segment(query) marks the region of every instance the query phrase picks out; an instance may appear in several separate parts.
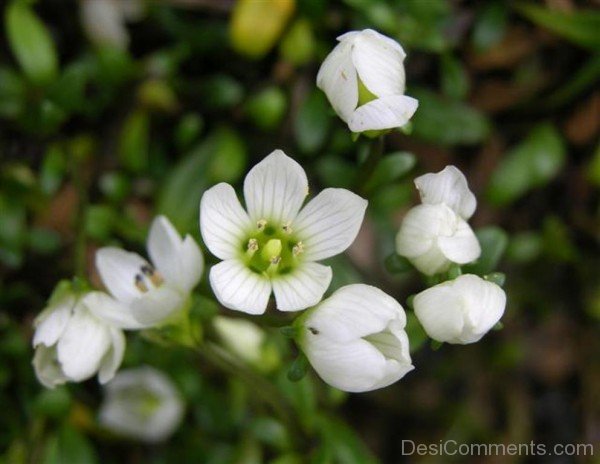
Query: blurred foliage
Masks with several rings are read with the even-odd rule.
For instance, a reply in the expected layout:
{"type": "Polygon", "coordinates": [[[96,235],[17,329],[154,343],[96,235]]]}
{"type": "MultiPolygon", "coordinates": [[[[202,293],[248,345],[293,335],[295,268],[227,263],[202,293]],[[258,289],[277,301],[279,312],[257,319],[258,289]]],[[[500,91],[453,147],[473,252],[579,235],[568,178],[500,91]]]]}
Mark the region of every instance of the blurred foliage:
{"type": "MultiPolygon", "coordinates": [[[[473,2],[401,0],[146,1],[142,17],[122,20],[129,46],[97,43],[81,23],[82,4],[71,0],[12,0],[2,3],[4,28],[0,44],[0,381],[2,463],[189,462],[218,463],[338,463],[401,462],[401,439],[430,444],[443,440],[505,442],[591,442],[598,425],[598,326],[600,315],[599,191],[600,183],[599,13],[586,2],[473,2]],[[267,375],[291,406],[290,424],[281,422],[251,385],[225,375],[189,352],[163,349],[130,335],[125,366],[149,363],[172,375],[187,402],[186,422],[168,444],[155,447],[123,441],[98,428],[95,414],[101,395],[95,380],[46,392],[35,380],[31,366],[31,324],[58,280],[79,273],[99,285],[92,263],[96,247],[116,242],[141,251],[151,216],[164,212],[181,232],[198,236],[198,203],[204,189],[220,181],[239,185],[247,169],[275,148],[282,148],[308,169],[312,192],[328,186],[354,188],[370,200],[369,217],[348,256],[337,257],[333,288],[360,280],[383,288],[408,307],[407,297],[423,288],[408,264],[394,255],[394,237],[404,210],[414,202],[413,176],[454,164],[463,169],[480,202],[473,221],[484,250],[481,259],[462,272],[505,272],[509,302],[503,330],[488,334],[485,343],[454,350],[416,349],[425,339],[409,308],[409,330],[417,369],[393,387],[366,395],[349,396],[327,387],[310,372],[296,383],[286,377],[294,358],[277,327],[289,321],[267,319],[269,341],[277,346],[283,367],[267,375]],[[395,132],[387,137],[380,162],[369,172],[363,164],[370,141],[352,139],[314,83],[318,66],[342,32],[371,27],[400,41],[407,52],[407,93],[420,101],[410,134],[395,132]]],[[[199,294],[200,320],[217,311],[205,281],[199,294]]]]}

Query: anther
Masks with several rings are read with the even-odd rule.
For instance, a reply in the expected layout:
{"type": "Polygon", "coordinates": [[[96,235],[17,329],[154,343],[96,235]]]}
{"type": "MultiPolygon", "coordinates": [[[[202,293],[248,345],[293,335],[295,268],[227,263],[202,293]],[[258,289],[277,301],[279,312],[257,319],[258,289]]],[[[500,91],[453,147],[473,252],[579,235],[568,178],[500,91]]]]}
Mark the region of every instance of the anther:
{"type": "Polygon", "coordinates": [[[294,256],[298,256],[299,255],[304,251],[304,247],[302,242],[300,241],[292,248],[292,252],[294,256]]]}
{"type": "Polygon", "coordinates": [[[139,290],[144,293],[148,292],[148,288],[146,284],[142,275],[140,274],[136,274],[135,277],[135,285],[138,289],[139,290]]]}
{"type": "Polygon", "coordinates": [[[267,221],[264,219],[260,219],[257,223],[257,227],[259,231],[263,231],[265,228],[267,224],[267,221]]]}
{"type": "Polygon", "coordinates": [[[149,277],[153,275],[152,274],[156,271],[149,265],[145,264],[146,265],[142,265],[140,269],[142,273],[143,274],[149,277]]]}
{"type": "Polygon", "coordinates": [[[282,226],[282,230],[287,234],[291,234],[293,230],[290,222],[288,222],[282,226]]]}
{"type": "Polygon", "coordinates": [[[248,256],[253,256],[255,253],[259,248],[258,242],[256,238],[252,238],[248,240],[247,248],[247,252],[246,252],[248,256]]]}
{"type": "Polygon", "coordinates": [[[162,276],[158,271],[154,270],[154,271],[150,277],[150,279],[153,285],[156,287],[160,286],[164,282],[164,278],[162,276]]]}

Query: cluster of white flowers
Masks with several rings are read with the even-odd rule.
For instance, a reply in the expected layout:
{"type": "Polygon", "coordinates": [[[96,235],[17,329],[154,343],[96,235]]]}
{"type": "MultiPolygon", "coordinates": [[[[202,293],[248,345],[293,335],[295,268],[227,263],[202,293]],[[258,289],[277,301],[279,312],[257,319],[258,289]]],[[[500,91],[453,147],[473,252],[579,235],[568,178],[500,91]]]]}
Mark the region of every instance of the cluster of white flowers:
{"type": "MultiPolygon", "coordinates": [[[[381,290],[365,284],[346,285],[322,301],[332,281],[332,268],[318,262],[344,252],[358,236],[368,201],[347,189],[327,188],[303,205],[309,194],[308,179],[301,165],[277,149],[249,170],[243,184],[244,208],[232,186],[222,182],[205,191],[200,202],[200,232],[207,249],[221,261],[211,267],[208,280],[216,298],[226,308],[254,315],[264,314],[273,295],[276,309],[289,312],[306,310],[292,323],[296,342],[320,377],[331,385],[345,391],[363,392],[391,385],[413,369],[403,306],[381,290]]],[[[34,368],[40,381],[49,388],[70,381],[82,381],[97,374],[102,384],[112,379],[121,363],[125,347],[124,330],[137,330],[182,322],[192,291],[202,276],[205,261],[199,247],[190,235],[182,239],[168,219],[160,215],[151,225],[147,246],[151,263],[137,254],[113,247],[100,248],[96,255],[96,267],[108,292],[64,292],[51,299],[48,308],[36,319],[34,368]]],[[[353,132],[379,131],[404,126],[419,106],[416,100],[405,95],[404,51],[398,43],[371,30],[346,33],[318,71],[317,84],[327,95],[333,107],[353,132]]],[[[396,238],[397,251],[428,277],[477,260],[481,253],[479,241],[467,222],[476,209],[476,200],[463,174],[452,165],[437,173],[424,175],[414,180],[423,203],[408,211],[396,238]]],[[[413,300],[415,314],[430,337],[441,342],[466,344],[478,341],[502,316],[507,298],[500,287],[476,275],[462,275],[418,293],[413,300]]],[[[121,373],[108,387],[108,399],[101,413],[102,422],[120,432],[153,442],[167,436],[181,419],[182,405],[166,379],[148,369],[121,373]]],[[[220,341],[231,354],[256,367],[264,360],[265,333],[252,322],[217,315],[212,322],[220,341]]]]}
{"type": "Polygon", "coordinates": [[[50,302],[47,308],[36,318],[33,344],[36,350],[33,363],[37,376],[44,385],[51,388],[69,381],[78,382],[89,378],[98,373],[99,382],[106,383],[112,379],[121,363],[125,348],[124,330],[135,330],[161,325],[177,319],[184,308],[192,290],[200,280],[204,265],[203,256],[196,242],[189,235],[182,240],[172,224],[162,215],[154,220],[149,232],[148,251],[154,266],[138,255],[113,247],[101,248],[96,255],[96,265],[99,273],[110,294],[97,291],[86,292],[60,291],[50,302]]]}

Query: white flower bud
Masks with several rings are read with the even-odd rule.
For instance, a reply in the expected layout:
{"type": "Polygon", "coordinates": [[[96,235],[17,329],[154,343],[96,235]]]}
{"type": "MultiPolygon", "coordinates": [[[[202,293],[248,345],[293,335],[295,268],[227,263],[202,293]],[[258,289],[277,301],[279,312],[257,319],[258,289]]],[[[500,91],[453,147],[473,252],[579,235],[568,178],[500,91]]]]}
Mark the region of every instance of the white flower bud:
{"type": "Polygon", "coordinates": [[[297,340],[310,363],[322,379],[329,384],[341,390],[352,392],[363,392],[385,387],[397,381],[414,368],[411,362],[408,337],[404,329],[406,322],[406,315],[401,305],[393,298],[377,288],[362,284],[344,286],[314,308],[309,310],[299,318],[297,324],[301,331],[297,340]]]}
{"type": "Polygon", "coordinates": [[[57,302],[53,302],[34,320],[35,334],[33,340],[35,351],[33,363],[38,380],[49,389],[67,382],[78,382],[88,379],[97,373],[100,383],[108,382],[114,375],[121,363],[125,348],[125,338],[121,330],[102,319],[103,303],[111,298],[99,292],[92,292],[82,297],[71,293],[65,294],[57,302]]]}
{"type": "Polygon", "coordinates": [[[396,238],[396,250],[398,254],[407,258],[418,270],[427,275],[432,275],[447,271],[451,263],[464,264],[474,261],[480,256],[481,250],[478,240],[471,228],[457,213],[444,204],[423,204],[413,208],[406,214],[396,238]]]}
{"type": "Polygon", "coordinates": [[[400,127],[407,123],[418,107],[418,100],[404,95],[405,85],[405,72],[403,62],[406,55],[401,46],[395,41],[373,30],[366,30],[349,32],[337,38],[339,43],[324,61],[317,76],[317,86],[324,91],[332,106],[341,119],[345,121],[352,132],[390,129],[400,127]]]}
{"type": "Polygon", "coordinates": [[[426,332],[431,338],[440,342],[445,342],[457,344],[465,344],[477,342],[498,322],[504,313],[506,302],[506,296],[501,287],[480,277],[470,274],[465,274],[453,280],[442,283],[428,289],[416,295],[413,302],[415,314],[426,332]]]}
{"type": "Polygon", "coordinates": [[[279,362],[279,356],[278,352],[273,345],[268,342],[265,332],[258,326],[249,321],[243,319],[220,316],[216,316],[213,321],[214,327],[225,348],[233,354],[247,363],[252,365],[264,372],[272,370],[279,362]]]}
{"type": "Polygon", "coordinates": [[[105,386],[106,396],[99,412],[99,419],[101,424],[115,433],[150,443],[163,441],[170,437],[180,424],[184,414],[184,405],[178,392],[172,381],[161,372],[153,368],[145,367],[131,369],[120,371],[112,381],[105,386]]]}
{"type": "Polygon", "coordinates": [[[421,200],[423,204],[445,204],[459,215],[462,219],[468,220],[473,214],[476,208],[477,202],[475,196],[470,190],[468,186],[467,180],[462,172],[454,166],[448,165],[441,171],[437,173],[429,173],[416,178],[414,182],[419,192],[421,200]]]}

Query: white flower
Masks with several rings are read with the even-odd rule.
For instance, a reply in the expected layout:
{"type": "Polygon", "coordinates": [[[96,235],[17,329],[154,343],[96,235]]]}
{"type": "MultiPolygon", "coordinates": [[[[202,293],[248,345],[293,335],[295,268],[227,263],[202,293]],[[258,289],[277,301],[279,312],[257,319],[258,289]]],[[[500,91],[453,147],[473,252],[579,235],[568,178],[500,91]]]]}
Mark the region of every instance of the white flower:
{"type": "Polygon", "coordinates": [[[104,315],[112,312],[114,302],[109,296],[100,292],[92,292],[80,297],[71,292],[55,301],[51,301],[49,305],[34,321],[35,333],[33,340],[35,351],[33,363],[37,377],[44,386],[51,388],[66,382],[79,382],[87,379],[98,373],[99,382],[105,383],[112,379],[122,360],[125,348],[125,337],[119,327],[124,328],[135,326],[135,322],[127,319],[126,315],[121,318],[121,326],[115,326],[105,320],[104,315]]]}
{"type": "Polygon", "coordinates": [[[87,36],[93,42],[99,45],[109,45],[124,50],[127,48],[130,39],[126,26],[126,21],[132,21],[139,20],[143,14],[143,3],[139,0],[82,0],[81,5],[81,21],[87,36]]]}
{"type": "Polygon", "coordinates": [[[153,443],[163,441],[173,434],[180,424],[184,414],[184,404],[176,388],[170,379],[161,372],[153,368],[145,366],[137,368],[120,371],[114,379],[105,387],[106,397],[100,408],[99,414],[100,424],[118,434],[153,443]]]}
{"type": "Polygon", "coordinates": [[[406,55],[401,46],[395,41],[373,30],[347,32],[338,38],[339,43],[324,61],[317,75],[317,86],[325,92],[332,106],[341,119],[347,123],[352,132],[361,132],[369,130],[382,130],[400,127],[406,124],[418,108],[418,100],[405,95],[405,72],[403,62],[406,55]]]}
{"type": "Polygon", "coordinates": [[[404,329],[406,322],[406,316],[402,307],[396,300],[377,288],[362,284],[355,284],[343,287],[299,318],[297,323],[301,331],[297,339],[300,346],[318,375],[327,383],[341,390],[352,392],[363,392],[385,387],[397,381],[414,368],[411,362],[408,337],[404,329]]]}
{"type": "Polygon", "coordinates": [[[297,311],[316,304],[328,287],[332,276],[331,268],[314,262],[342,253],[353,241],[362,223],[367,201],[345,189],[331,188],[325,189],[300,210],[308,191],[306,174],[300,165],[279,150],[275,150],[248,172],[244,184],[244,194],[247,212],[242,207],[232,187],[222,182],[204,193],[200,207],[200,227],[205,244],[213,254],[224,261],[212,267],[210,274],[210,283],[217,298],[225,307],[253,314],[262,314],[266,309],[271,291],[275,294],[277,308],[282,311],[297,311]]]}
{"type": "Polygon", "coordinates": [[[467,220],[472,216],[476,208],[477,202],[475,196],[470,190],[466,179],[463,173],[454,166],[448,165],[441,171],[437,173],[429,173],[416,178],[414,182],[419,192],[421,200],[423,204],[439,204],[444,203],[464,219],[467,220]]]}
{"type": "Polygon", "coordinates": [[[183,240],[165,216],[159,216],[153,221],[147,242],[148,252],[153,264],[152,266],[138,254],[111,247],[100,248],[96,254],[96,266],[104,284],[112,295],[122,304],[122,312],[130,312],[140,325],[146,327],[160,324],[176,314],[184,305],[192,289],[199,281],[204,267],[203,256],[197,244],[191,236],[187,235],[183,240]]]}
{"type": "Polygon", "coordinates": [[[479,257],[481,250],[478,240],[471,228],[464,220],[445,204],[430,205],[424,204],[411,208],[404,218],[396,238],[396,250],[398,254],[407,258],[418,270],[427,275],[432,275],[447,271],[451,263],[464,264],[471,262],[479,257]]]}
{"type": "Polygon", "coordinates": [[[465,344],[477,342],[499,321],[505,311],[506,297],[505,293],[498,285],[471,274],[465,274],[453,280],[442,283],[428,289],[416,295],[413,302],[415,313],[427,334],[432,338],[438,341],[459,344],[465,344]]]}

